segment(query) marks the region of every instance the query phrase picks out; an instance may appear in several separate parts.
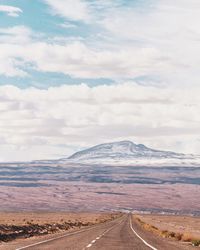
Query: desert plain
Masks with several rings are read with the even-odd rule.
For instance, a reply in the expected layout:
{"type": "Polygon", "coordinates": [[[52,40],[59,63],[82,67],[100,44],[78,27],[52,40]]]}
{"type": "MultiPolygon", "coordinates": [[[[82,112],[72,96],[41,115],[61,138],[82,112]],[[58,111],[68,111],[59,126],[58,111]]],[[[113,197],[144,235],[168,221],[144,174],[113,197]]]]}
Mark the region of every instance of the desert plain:
{"type": "MultiPolygon", "coordinates": [[[[141,166],[123,166],[72,164],[64,164],[37,162],[30,163],[2,163],[0,167],[0,197],[1,201],[0,208],[0,218],[1,240],[0,249],[15,249],[14,247],[22,242],[27,238],[26,242],[31,243],[36,241],[41,237],[45,239],[49,237],[53,234],[58,234],[90,226],[114,219],[122,213],[128,213],[139,214],[139,218],[143,223],[139,223],[140,227],[145,230],[156,228],[156,237],[168,237],[170,241],[178,240],[174,237],[171,238],[166,236],[173,235],[191,235],[191,239],[200,239],[199,228],[200,203],[199,199],[200,187],[199,183],[200,167],[197,166],[193,167],[165,166],[161,167],[141,166]],[[144,223],[151,226],[143,228],[144,223]]],[[[183,236],[180,243],[185,245],[183,236]]],[[[188,239],[185,244],[192,244],[188,239]]],[[[155,234],[155,230],[149,233],[155,234]]]]}
{"type": "Polygon", "coordinates": [[[35,163],[7,164],[9,163],[0,165],[0,198],[1,200],[0,211],[77,211],[81,212],[86,211],[131,211],[162,212],[176,214],[189,214],[198,215],[200,210],[199,193],[200,195],[200,167],[183,167],[171,166],[167,167],[123,166],[92,165],[70,164],[49,164],[35,163]]]}

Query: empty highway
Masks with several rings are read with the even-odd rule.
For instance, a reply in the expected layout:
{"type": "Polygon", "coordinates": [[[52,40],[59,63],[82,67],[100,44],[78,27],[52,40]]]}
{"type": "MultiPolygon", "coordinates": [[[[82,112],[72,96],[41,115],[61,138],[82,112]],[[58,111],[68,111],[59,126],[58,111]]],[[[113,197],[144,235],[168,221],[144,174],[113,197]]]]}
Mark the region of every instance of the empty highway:
{"type": "Polygon", "coordinates": [[[125,215],[122,217],[114,220],[110,222],[108,222],[69,233],[61,234],[58,236],[49,236],[52,237],[45,240],[35,241],[30,244],[22,244],[13,246],[9,248],[8,246],[4,249],[17,250],[24,250],[22,249],[31,250],[147,250],[151,249],[156,250],[176,250],[183,249],[188,250],[192,248],[188,246],[181,245],[181,243],[173,242],[158,237],[148,232],[143,231],[132,219],[132,215],[125,215]]]}

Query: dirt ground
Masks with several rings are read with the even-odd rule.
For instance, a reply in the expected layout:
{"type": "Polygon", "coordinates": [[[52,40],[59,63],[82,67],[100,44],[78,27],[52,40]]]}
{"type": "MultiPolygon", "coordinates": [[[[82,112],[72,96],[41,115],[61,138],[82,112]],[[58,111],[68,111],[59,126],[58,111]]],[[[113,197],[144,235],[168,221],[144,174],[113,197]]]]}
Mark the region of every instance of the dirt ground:
{"type": "Polygon", "coordinates": [[[142,221],[155,227],[159,229],[159,231],[166,231],[178,233],[185,235],[185,237],[190,237],[200,239],[200,217],[188,216],[181,216],[161,215],[136,215],[135,217],[139,218],[142,221]]]}
{"type": "Polygon", "coordinates": [[[32,212],[11,213],[7,213],[3,212],[5,213],[0,213],[0,243],[13,241],[18,239],[38,237],[47,235],[52,234],[59,233],[79,229],[112,220],[120,216],[120,213],[113,214],[103,213],[64,213],[52,212],[46,213],[42,212],[38,212],[30,213],[32,212]]]}
{"type": "Polygon", "coordinates": [[[30,224],[37,224],[41,225],[46,224],[60,223],[67,222],[73,222],[71,223],[78,222],[95,224],[107,220],[111,219],[114,214],[104,213],[77,213],[55,212],[16,212],[18,213],[12,212],[0,212],[0,225],[13,225],[18,226],[30,224]]]}

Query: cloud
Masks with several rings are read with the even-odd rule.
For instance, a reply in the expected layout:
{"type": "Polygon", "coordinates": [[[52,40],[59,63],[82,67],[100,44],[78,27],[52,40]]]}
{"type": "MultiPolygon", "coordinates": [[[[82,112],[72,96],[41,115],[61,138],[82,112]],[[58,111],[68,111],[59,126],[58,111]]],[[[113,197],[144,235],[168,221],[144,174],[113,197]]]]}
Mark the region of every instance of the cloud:
{"type": "Polygon", "coordinates": [[[89,6],[87,2],[82,0],[45,0],[46,3],[51,7],[52,11],[53,14],[57,15],[57,14],[62,16],[71,20],[80,21],[89,21],[90,17],[89,11],[88,9],[89,6]]]}
{"type": "Polygon", "coordinates": [[[23,12],[20,8],[12,6],[6,5],[0,5],[0,12],[4,12],[5,13],[9,16],[13,17],[17,17],[23,12]]]}
{"type": "Polygon", "coordinates": [[[58,15],[66,19],[72,20],[75,21],[81,21],[88,24],[91,23],[95,23],[100,19],[106,16],[110,11],[114,10],[123,6],[123,1],[119,0],[114,0],[116,1],[110,0],[100,0],[96,1],[96,0],[92,1],[82,0],[44,0],[45,3],[49,5],[52,14],[54,15],[58,15]]]}
{"type": "MultiPolygon", "coordinates": [[[[0,87],[0,113],[1,117],[0,130],[0,158],[7,159],[29,159],[58,157],[72,153],[72,150],[107,141],[128,139],[157,148],[188,152],[199,153],[200,144],[199,115],[199,97],[200,31],[199,1],[191,0],[189,4],[187,0],[176,0],[142,1],[126,4],[120,0],[116,1],[108,0],[90,1],[78,0],[74,1],[46,0],[52,15],[58,15],[62,17],[63,23],[57,23],[53,16],[51,21],[56,23],[56,28],[65,29],[62,35],[42,34],[26,26],[17,26],[0,28],[0,74],[7,77],[20,77],[25,87],[27,77],[31,77],[31,70],[43,73],[53,72],[60,73],[76,78],[82,78],[86,84],[53,88],[46,86],[46,90],[42,90],[33,88],[21,89],[11,86],[0,87]],[[96,85],[96,79],[107,78],[119,83],[109,86],[87,87],[87,78],[96,85]],[[68,29],[73,27],[73,37],[68,29]]],[[[9,16],[12,12],[5,11],[9,16]]]]}
{"type": "Polygon", "coordinates": [[[34,69],[43,72],[57,72],[66,74],[76,78],[89,78],[93,79],[100,78],[108,78],[117,80],[122,79],[128,79],[152,72],[152,70],[162,72],[166,67],[171,68],[168,62],[160,63],[159,59],[160,55],[156,49],[145,47],[147,48],[136,48],[131,46],[124,48],[113,48],[112,50],[105,48],[97,48],[94,46],[85,44],[84,41],[67,41],[60,43],[56,41],[46,42],[48,41],[38,41],[34,36],[32,31],[26,27],[22,26],[15,26],[15,27],[4,29],[0,29],[2,35],[0,39],[0,49],[2,53],[0,56],[1,74],[5,74],[7,76],[23,76],[27,73],[22,69],[31,65],[34,69]]]}
{"type": "Polygon", "coordinates": [[[24,55],[23,47],[27,45],[29,45],[33,42],[32,35],[33,35],[31,29],[28,28],[24,26],[12,26],[14,27],[0,28],[0,75],[4,75],[8,77],[14,77],[16,76],[23,77],[28,75],[26,71],[22,69],[25,65],[26,63],[25,59],[23,55],[24,55]]]}
{"type": "Polygon", "coordinates": [[[0,46],[0,50],[4,54],[0,56],[1,74],[8,76],[18,76],[22,77],[27,76],[27,72],[30,68],[45,73],[51,72],[62,73],[70,76],[74,78],[96,79],[103,78],[108,78],[117,82],[130,79],[145,79],[146,84],[152,84],[152,79],[156,79],[155,84],[174,85],[186,85],[199,83],[199,71],[198,66],[200,62],[199,54],[200,52],[200,32],[198,24],[200,20],[198,13],[199,4],[197,0],[191,0],[190,5],[184,0],[180,5],[180,1],[151,1],[151,4],[124,5],[122,1],[83,1],[45,0],[54,12],[54,14],[62,15],[66,19],[59,25],[63,26],[72,27],[68,20],[72,20],[78,28],[73,30],[80,31],[84,21],[84,29],[88,28],[90,31],[90,35],[80,38],[80,36],[66,36],[46,37],[45,34],[39,34],[23,26],[16,26],[9,28],[1,29],[0,46]]]}
{"type": "Polygon", "coordinates": [[[168,149],[181,152],[186,152],[199,153],[199,136],[200,132],[199,125],[200,121],[198,115],[200,107],[199,102],[199,87],[189,89],[161,88],[140,86],[132,82],[108,86],[89,87],[85,84],[50,88],[46,90],[42,90],[34,88],[22,89],[11,86],[4,86],[0,87],[0,114],[1,118],[0,131],[0,137],[2,158],[9,160],[18,160],[42,158],[56,158],[63,155],[67,156],[74,151],[74,148],[78,149],[107,141],[112,141],[128,139],[154,147],[164,149],[168,149]],[[22,152],[28,152],[27,156],[22,152]],[[37,150],[42,148],[41,153],[37,150]],[[66,147],[59,147],[64,144],[66,147]]]}
{"type": "Polygon", "coordinates": [[[61,22],[60,27],[67,29],[73,29],[78,27],[78,26],[69,22],[64,22],[66,23],[62,23],[61,22]]]}

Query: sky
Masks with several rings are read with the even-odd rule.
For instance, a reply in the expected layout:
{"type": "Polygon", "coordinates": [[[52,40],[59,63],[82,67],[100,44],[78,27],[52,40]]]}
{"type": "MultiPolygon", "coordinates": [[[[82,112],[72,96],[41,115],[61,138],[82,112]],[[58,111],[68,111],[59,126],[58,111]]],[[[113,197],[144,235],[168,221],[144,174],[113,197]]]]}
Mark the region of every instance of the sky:
{"type": "Polygon", "coordinates": [[[142,143],[150,147],[165,150],[187,153],[200,154],[200,4],[200,0],[41,0],[0,0],[0,161],[27,161],[37,159],[54,159],[68,156],[78,150],[101,143],[125,140],[131,140],[136,143],[142,143]]]}

